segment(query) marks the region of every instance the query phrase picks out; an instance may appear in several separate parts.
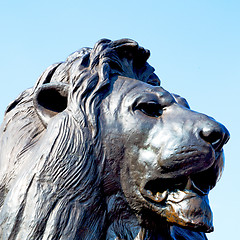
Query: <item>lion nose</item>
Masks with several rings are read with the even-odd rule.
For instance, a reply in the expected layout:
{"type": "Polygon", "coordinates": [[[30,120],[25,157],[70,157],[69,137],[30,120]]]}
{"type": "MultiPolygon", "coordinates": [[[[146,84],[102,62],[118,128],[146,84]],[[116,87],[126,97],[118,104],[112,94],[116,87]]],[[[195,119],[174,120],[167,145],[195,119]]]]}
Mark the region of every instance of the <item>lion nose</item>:
{"type": "Polygon", "coordinates": [[[224,144],[226,144],[229,139],[230,135],[228,131],[222,124],[215,122],[207,126],[204,126],[200,132],[200,137],[207,142],[211,144],[215,151],[217,151],[221,150],[224,144]]]}

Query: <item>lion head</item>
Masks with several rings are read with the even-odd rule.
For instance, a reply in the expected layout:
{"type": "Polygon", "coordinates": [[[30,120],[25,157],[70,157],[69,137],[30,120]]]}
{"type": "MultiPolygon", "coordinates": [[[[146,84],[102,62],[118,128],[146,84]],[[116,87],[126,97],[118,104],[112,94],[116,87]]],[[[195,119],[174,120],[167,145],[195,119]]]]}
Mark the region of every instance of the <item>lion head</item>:
{"type": "Polygon", "coordinates": [[[225,127],[208,116],[190,110],[186,100],[177,95],[170,93],[161,87],[159,78],[154,73],[154,68],[147,63],[149,51],[141,47],[133,40],[125,39],[114,41],[102,39],[92,48],[84,48],[70,55],[65,62],[52,65],[42,75],[33,88],[26,90],[13,102],[8,106],[1,129],[0,174],[0,233],[1,239],[135,239],[206,239],[204,232],[213,231],[212,215],[208,200],[208,193],[215,185],[222,171],[223,165],[223,146],[229,138],[229,133],[225,127]]]}

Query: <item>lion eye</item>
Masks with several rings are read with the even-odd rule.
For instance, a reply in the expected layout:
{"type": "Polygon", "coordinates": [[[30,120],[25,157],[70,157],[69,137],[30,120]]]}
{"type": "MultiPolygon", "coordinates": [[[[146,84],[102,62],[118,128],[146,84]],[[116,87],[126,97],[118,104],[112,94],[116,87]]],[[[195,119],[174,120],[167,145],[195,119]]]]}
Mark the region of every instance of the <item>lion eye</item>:
{"type": "Polygon", "coordinates": [[[140,103],[136,105],[135,110],[139,110],[140,111],[146,115],[152,117],[157,117],[161,116],[163,111],[161,105],[157,103],[153,102],[150,102],[146,103],[140,103]]]}

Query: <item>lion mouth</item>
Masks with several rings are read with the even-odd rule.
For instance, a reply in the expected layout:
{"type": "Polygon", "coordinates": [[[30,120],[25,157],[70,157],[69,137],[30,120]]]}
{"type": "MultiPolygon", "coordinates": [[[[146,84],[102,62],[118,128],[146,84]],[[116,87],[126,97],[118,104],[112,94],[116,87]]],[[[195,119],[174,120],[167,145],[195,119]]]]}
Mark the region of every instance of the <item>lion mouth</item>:
{"type": "Polygon", "coordinates": [[[178,177],[180,178],[170,179],[161,179],[151,180],[147,182],[145,186],[141,191],[144,197],[148,198],[151,201],[158,203],[164,201],[169,194],[171,192],[175,192],[178,190],[184,191],[185,190],[190,190],[196,193],[201,196],[207,195],[211,187],[207,186],[203,187],[204,186],[198,187],[199,184],[196,179],[194,180],[190,177],[178,177]]]}
{"type": "Polygon", "coordinates": [[[209,184],[204,184],[200,181],[198,177],[194,176],[185,176],[172,179],[156,179],[148,181],[143,188],[140,189],[141,194],[150,205],[152,209],[163,217],[165,217],[168,222],[179,225],[185,227],[192,228],[198,231],[209,232],[213,231],[212,218],[212,213],[209,205],[208,198],[208,193],[211,187],[209,184]]]}

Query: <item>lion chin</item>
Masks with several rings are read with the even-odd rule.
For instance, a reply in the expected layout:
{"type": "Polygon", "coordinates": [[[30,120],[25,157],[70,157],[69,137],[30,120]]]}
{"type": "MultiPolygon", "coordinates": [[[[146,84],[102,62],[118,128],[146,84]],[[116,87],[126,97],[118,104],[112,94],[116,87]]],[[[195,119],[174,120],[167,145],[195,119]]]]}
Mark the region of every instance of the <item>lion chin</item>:
{"type": "Polygon", "coordinates": [[[224,161],[222,148],[229,138],[228,130],[212,118],[191,110],[186,100],[178,95],[170,93],[162,87],[153,67],[146,62],[151,52],[139,46],[134,40],[124,39],[113,41],[103,38],[92,48],[84,48],[72,54],[63,62],[51,65],[41,76],[33,87],[25,91],[8,106],[0,131],[0,239],[6,240],[33,239],[64,240],[87,240],[91,239],[106,240],[194,239],[199,240],[207,239],[205,233],[213,231],[212,214],[208,199],[208,192],[214,187],[222,172],[224,161]]]}

